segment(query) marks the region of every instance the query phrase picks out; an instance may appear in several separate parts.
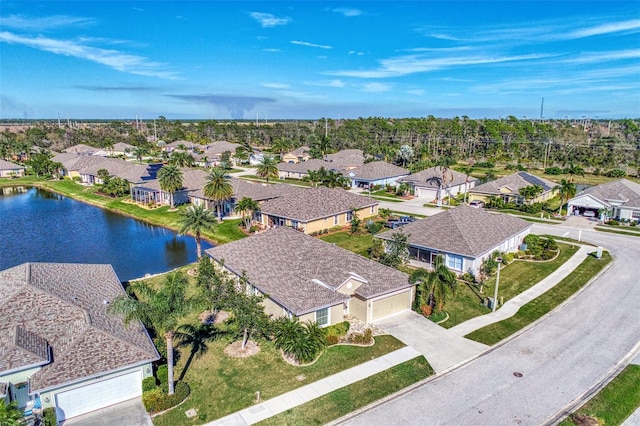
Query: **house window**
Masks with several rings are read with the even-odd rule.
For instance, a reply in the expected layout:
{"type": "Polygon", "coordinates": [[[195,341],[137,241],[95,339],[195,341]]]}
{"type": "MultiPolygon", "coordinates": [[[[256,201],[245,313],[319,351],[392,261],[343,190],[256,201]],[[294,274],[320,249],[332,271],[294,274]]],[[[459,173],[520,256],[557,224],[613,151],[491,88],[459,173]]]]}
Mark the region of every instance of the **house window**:
{"type": "Polygon", "coordinates": [[[462,256],[451,255],[447,255],[447,267],[453,270],[462,271],[462,266],[463,260],[462,256]]]}
{"type": "Polygon", "coordinates": [[[374,214],[374,210],[375,206],[371,206],[370,209],[370,213],[373,214],[374,214]]]}
{"type": "Polygon", "coordinates": [[[298,229],[299,227],[299,222],[297,221],[293,221],[292,219],[291,223],[291,227],[295,229],[298,229]]]}
{"type": "Polygon", "coordinates": [[[324,309],[317,310],[315,314],[316,314],[316,321],[319,326],[325,326],[329,324],[329,308],[322,308],[324,309]]]}
{"type": "Polygon", "coordinates": [[[350,211],[346,213],[346,219],[349,223],[352,219],[353,221],[353,211],[350,211]]]}
{"type": "Polygon", "coordinates": [[[338,225],[339,223],[339,215],[335,215],[334,218],[334,225],[338,225]]]}

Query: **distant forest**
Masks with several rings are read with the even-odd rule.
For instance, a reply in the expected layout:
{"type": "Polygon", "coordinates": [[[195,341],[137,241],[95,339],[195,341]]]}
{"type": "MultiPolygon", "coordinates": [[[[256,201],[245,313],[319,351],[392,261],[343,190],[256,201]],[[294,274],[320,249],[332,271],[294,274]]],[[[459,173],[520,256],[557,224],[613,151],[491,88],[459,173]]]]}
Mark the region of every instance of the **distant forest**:
{"type": "Polygon", "coordinates": [[[168,120],[162,116],[155,120],[137,121],[80,122],[36,121],[27,122],[7,121],[0,123],[0,158],[9,158],[18,154],[31,152],[33,146],[59,151],[79,143],[106,149],[121,141],[151,151],[157,150],[158,140],[167,143],[179,140],[202,145],[221,140],[243,144],[247,148],[264,150],[280,154],[301,146],[309,146],[314,157],[344,149],[357,148],[372,156],[407,167],[414,172],[441,163],[468,165],[490,163],[510,168],[545,169],[556,167],[580,166],[588,173],[604,174],[613,169],[623,170],[627,175],[640,176],[640,119],[602,120],[585,118],[573,120],[542,120],[518,119],[513,116],[501,119],[471,119],[467,117],[444,119],[432,117],[395,119],[379,118],[299,120],[258,123],[247,121],[190,121],[168,120]]]}

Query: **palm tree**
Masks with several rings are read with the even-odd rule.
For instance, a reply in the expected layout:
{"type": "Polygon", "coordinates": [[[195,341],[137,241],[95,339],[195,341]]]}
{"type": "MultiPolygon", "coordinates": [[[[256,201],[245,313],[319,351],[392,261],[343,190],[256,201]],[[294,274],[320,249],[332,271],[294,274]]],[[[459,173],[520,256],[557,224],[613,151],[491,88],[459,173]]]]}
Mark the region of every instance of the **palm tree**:
{"type": "Polygon", "coordinates": [[[467,165],[469,166],[462,167],[460,171],[465,174],[465,184],[464,203],[468,202],[467,201],[468,197],[469,186],[471,175],[475,169],[476,168],[472,165],[467,165]]]}
{"type": "Polygon", "coordinates": [[[201,233],[204,231],[213,231],[216,225],[216,219],[212,212],[205,207],[203,203],[197,206],[191,205],[181,214],[179,221],[179,233],[183,235],[189,232],[193,232],[196,243],[197,257],[200,258],[202,253],[201,248],[201,233]]]}
{"type": "Polygon", "coordinates": [[[148,149],[138,146],[134,148],[133,149],[133,153],[136,158],[139,162],[142,162],[142,158],[149,153],[148,149]]]}
{"type": "Polygon", "coordinates": [[[540,185],[529,185],[525,187],[519,189],[519,194],[524,198],[527,203],[532,203],[534,199],[545,191],[540,185]]]}
{"type": "Polygon", "coordinates": [[[434,259],[432,272],[424,269],[419,269],[412,274],[411,279],[414,282],[419,281],[419,295],[421,304],[427,304],[433,308],[434,306],[438,312],[442,311],[446,302],[448,295],[455,295],[457,287],[457,280],[455,274],[446,266],[442,255],[439,255],[434,259]]]}
{"type": "Polygon", "coordinates": [[[569,167],[565,170],[566,173],[570,175],[569,182],[573,182],[574,176],[575,175],[579,175],[584,176],[585,173],[583,168],[581,166],[570,163],[569,167]]]}
{"type": "Polygon", "coordinates": [[[204,192],[205,196],[213,200],[217,203],[218,220],[222,221],[222,215],[223,205],[225,201],[231,199],[233,195],[233,188],[226,176],[226,171],[220,167],[214,167],[209,172],[206,178],[207,182],[204,187],[204,192]]]}
{"type": "Polygon", "coordinates": [[[247,230],[249,230],[254,213],[256,211],[261,207],[258,202],[248,197],[243,197],[237,204],[235,208],[235,212],[241,213],[243,222],[247,230]]]}
{"type": "Polygon", "coordinates": [[[558,191],[561,198],[561,203],[559,209],[561,213],[566,198],[567,201],[575,196],[577,192],[576,186],[570,181],[565,180],[567,179],[562,179],[559,185],[553,188],[558,191]]]}
{"type": "Polygon", "coordinates": [[[173,165],[165,165],[160,168],[157,173],[157,177],[160,184],[161,189],[164,191],[169,192],[170,196],[170,203],[172,210],[174,207],[174,193],[178,190],[182,188],[183,184],[183,175],[181,170],[177,166],[173,165]]]}
{"type": "Polygon", "coordinates": [[[196,325],[188,324],[181,325],[175,333],[174,337],[179,342],[178,347],[190,346],[190,355],[182,370],[179,380],[182,380],[194,358],[198,358],[205,354],[208,350],[208,346],[207,344],[215,340],[221,333],[213,324],[200,323],[196,325]]]}
{"type": "Polygon", "coordinates": [[[175,272],[168,275],[160,288],[156,289],[143,282],[132,284],[129,288],[129,293],[136,293],[141,299],[136,299],[127,295],[118,296],[109,306],[109,313],[122,315],[126,326],[133,320],[140,321],[146,326],[154,329],[157,335],[165,338],[166,342],[168,373],[168,394],[174,394],[174,380],[173,369],[174,365],[173,354],[173,339],[179,322],[191,309],[194,302],[186,297],[186,277],[180,272],[175,272]]]}
{"type": "Polygon", "coordinates": [[[260,163],[256,169],[256,174],[258,177],[265,178],[268,183],[270,178],[278,178],[278,164],[273,157],[264,156],[260,163]]]}

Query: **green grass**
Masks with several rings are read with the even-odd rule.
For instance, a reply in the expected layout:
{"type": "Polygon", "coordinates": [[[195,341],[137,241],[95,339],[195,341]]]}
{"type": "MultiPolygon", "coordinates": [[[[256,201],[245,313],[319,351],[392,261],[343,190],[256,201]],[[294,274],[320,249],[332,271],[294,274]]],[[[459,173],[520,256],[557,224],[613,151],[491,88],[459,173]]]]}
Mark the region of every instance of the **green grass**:
{"type": "Polygon", "coordinates": [[[543,214],[543,218],[540,217],[541,213],[528,213],[513,209],[497,209],[498,212],[510,214],[518,216],[525,218],[526,217],[534,219],[546,219],[559,222],[563,222],[563,220],[555,218],[547,212],[540,212],[543,214]]]}
{"type": "MultiPolygon", "coordinates": [[[[636,409],[640,408],[640,371],[640,365],[630,364],[615,378],[575,413],[601,419],[606,426],[614,426],[622,424],[636,409]]],[[[571,426],[575,423],[569,417],[560,423],[560,426],[571,426]]]]}
{"type": "Polygon", "coordinates": [[[640,230],[633,230],[626,227],[622,228],[618,227],[614,227],[596,226],[594,229],[597,231],[616,234],[623,235],[640,237],[640,230]]]}
{"type": "MultiPolygon", "coordinates": [[[[501,267],[499,287],[499,297],[503,297],[505,302],[527,290],[539,282],[561,266],[578,250],[577,246],[559,243],[560,253],[555,260],[542,262],[526,261],[517,260],[506,266],[501,267]]],[[[481,304],[482,297],[492,297],[495,284],[495,276],[486,281],[481,294],[479,287],[460,283],[456,297],[448,301],[445,308],[451,318],[439,325],[449,328],[475,317],[489,313],[490,309],[481,304]]]]}
{"type": "Polygon", "coordinates": [[[387,192],[387,191],[383,189],[381,190],[375,191],[370,193],[371,197],[372,196],[387,198],[398,199],[402,199],[399,197],[394,193],[387,192]]]}
{"type": "Polygon", "coordinates": [[[423,357],[417,357],[360,381],[337,390],[263,421],[257,424],[264,426],[289,425],[321,425],[340,417],[382,398],[421,380],[433,374],[433,370],[423,357]]]}
{"type": "Polygon", "coordinates": [[[26,177],[14,178],[0,178],[0,187],[21,186],[26,185],[30,186],[37,182],[45,180],[34,176],[24,176],[26,177]]]}
{"type": "MultiPolygon", "coordinates": [[[[154,419],[154,425],[190,425],[194,423],[183,414],[187,409],[194,408],[198,411],[197,423],[205,423],[253,405],[256,391],[260,391],[263,401],[279,395],[401,348],[405,345],[391,336],[377,336],[375,345],[371,347],[335,346],[328,348],[316,363],[310,366],[298,367],[286,363],[275,348],[272,342],[261,342],[261,350],[258,354],[244,359],[227,357],[223,352],[229,341],[217,341],[210,344],[207,352],[199,358],[194,359],[185,375],[185,381],[191,386],[191,394],[187,402],[178,408],[154,419]],[[305,376],[304,381],[297,378],[301,374],[305,376]]],[[[188,357],[188,350],[184,350],[176,368],[176,377],[179,377],[188,357]]]]}
{"type": "Polygon", "coordinates": [[[373,243],[373,235],[368,233],[364,233],[360,235],[353,235],[348,231],[343,231],[319,237],[324,241],[331,243],[350,251],[365,257],[369,258],[369,251],[373,243]]]}
{"type": "Polygon", "coordinates": [[[611,260],[609,253],[603,251],[602,259],[597,259],[593,256],[588,256],[572,273],[551,289],[525,305],[513,316],[497,323],[492,324],[470,333],[465,337],[488,345],[492,345],[506,338],[542,317],[582,288],[587,282],[604,268],[611,260]]]}
{"type": "Polygon", "coordinates": [[[372,196],[371,198],[376,200],[381,201],[396,203],[402,203],[403,201],[404,200],[391,198],[386,197],[372,196]]]}

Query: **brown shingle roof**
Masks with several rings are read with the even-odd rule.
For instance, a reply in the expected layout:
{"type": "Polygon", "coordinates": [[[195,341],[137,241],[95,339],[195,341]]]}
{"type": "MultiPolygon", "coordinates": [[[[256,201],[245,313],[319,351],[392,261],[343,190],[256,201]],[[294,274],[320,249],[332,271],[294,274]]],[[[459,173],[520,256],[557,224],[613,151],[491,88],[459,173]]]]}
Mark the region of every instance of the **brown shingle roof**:
{"type": "MultiPolygon", "coordinates": [[[[255,201],[261,201],[279,197],[288,194],[297,192],[303,190],[303,188],[285,184],[270,184],[247,181],[248,180],[230,177],[228,182],[232,185],[233,191],[233,198],[239,200],[245,197],[253,199],[255,201]]],[[[207,198],[204,194],[204,186],[191,193],[192,196],[205,199],[207,198]]]]}
{"type": "Polygon", "coordinates": [[[43,341],[48,342],[54,359],[31,377],[31,392],[53,388],[91,376],[155,360],[158,355],[146,331],[139,322],[133,322],[125,328],[122,318],[107,313],[108,302],[125,293],[111,265],[62,264],[52,263],[26,263],[0,272],[0,305],[2,309],[2,320],[0,324],[0,370],[14,370],[26,367],[31,360],[15,358],[16,326],[22,328],[27,332],[19,338],[21,347],[41,358],[44,354],[43,341]]]}
{"type": "Polygon", "coordinates": [[[344,175],[353,178],[367,180],[376,180],[401,176],[408,175],[409,171],[401,167],[382,161],[373,161],[365,164],[352,170],[344,172],[344,175]]]}
{"type": "Polygon", "coordinates": [[[17,170],[21,169],[24,170],[25,168],[24,166],[16,164],[0,159],[0,170],[17,170]]]}
{"type": "Polygon", "coordinates": [[[544,192],[551,191],[556,185],[555,183],[546,179],[535,176],[526,172],[520,171],[477,186],[469,191],[469,193],[491,194],[500,195],[508,192],[501,191],[501,189],[508,189],[511,194],[517,195],[520,189],[532,185],[538,185],[542,187],[544,192]]]}
{"type": "Polygon", "coordinates": [[[402,232],[409,235],[408,240],[409,244],[445,252],[467,256],[474,258],[483,254],[492,249],[511,237],[531,227],[531,223],[516,217],[500,213],[490,213],[484,210],[467,206],[461,206],[414,222],[397,229],[387,231],[376,236],[385,239],[391,239],[393,234],[397,232],[402,232]]]}
{"type": "Polygon", "coordinates": [[[296,315],[299,315],[348,300],[349,296],[340,293],[336,290],[355,273],[368,281],[355,291],[364,298],[368,298],[405,288],[410,286],[408,276],[402,272],[286,227],[280,227],[269,231],[207,250],[208,254],[218,261],[224,261],[224,266],[240,276],[245,270],[251,284],[296,315]]]}
{"type": "Polygon", "coordinates": [[[109,175],[118,177],[126,180],[131,183],[139,183],[150,176],[146,165],[138,164],[134,164],[121,159],[109,158],[104,158],[105,161],[90,165],[79,170],[79,173],[88,175],[97,176],[99,170],[106,169],[109,173],[109,175]]]}
{"type": "MultiPolygon", "coordinates": [[[[440,168],[432,167],[399,179],[402,182],[410,182],[417,186],[435,188],[433,189],[439,188],[439,183],[433,178],[442,178],[442,171],[440,168]]],[[[456,186],[465,183],[467,178],[465,174],[449,169],[449,173],[453,176],[453,180],[448,185],[456,186]]],[[[469,176],[469,182],[473,182],[478,179],[469,176]]]]}
{"type": "Polygon", "coordinates": [[[275,199],[266,201],[261,208],[262,213],[282,217],[293,219],[305,222],[331,216],[349,211],[353,208],[360,209],[378,204],[378,202],[367,197],[349,192],[339,188],[316,187],[318,188],[306,188],[301,191],[294,192],[275,199]]]}

